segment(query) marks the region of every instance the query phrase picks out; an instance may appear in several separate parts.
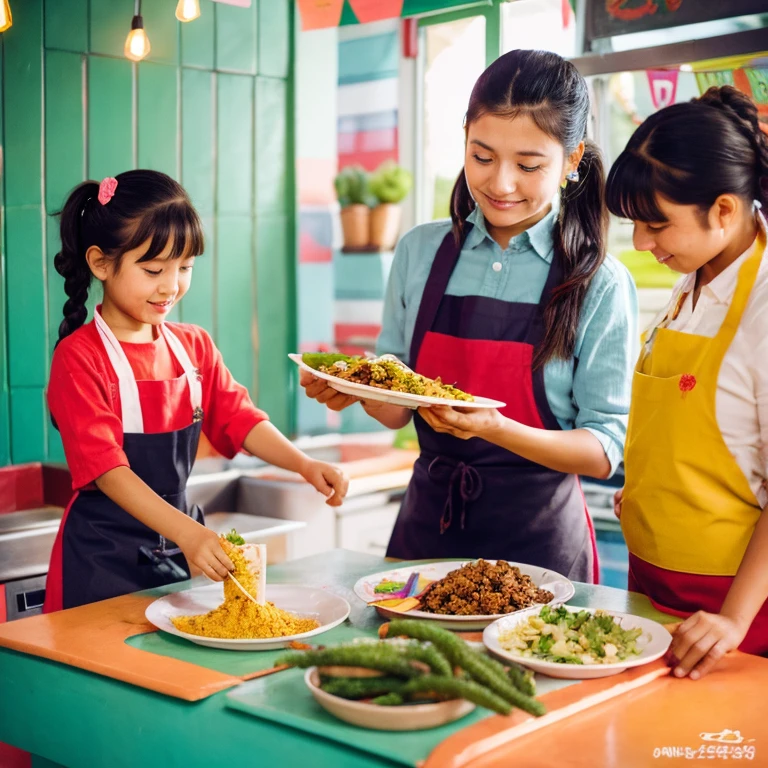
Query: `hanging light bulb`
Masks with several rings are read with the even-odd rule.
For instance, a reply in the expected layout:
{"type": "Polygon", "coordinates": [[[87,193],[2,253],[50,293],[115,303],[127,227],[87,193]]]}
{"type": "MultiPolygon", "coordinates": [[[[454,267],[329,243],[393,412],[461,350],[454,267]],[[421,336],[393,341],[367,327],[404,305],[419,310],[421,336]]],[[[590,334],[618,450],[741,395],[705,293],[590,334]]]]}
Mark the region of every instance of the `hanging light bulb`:
{"type": "Polygon", "coordinates": [[[8,0],[0,0],[0,33],[4,32],[12,26],[12,16],[10,6],[8,0]]]}
{"type": "Polygon", "coordinates": [[[177,19],[182,22],[188,22],[197,19],[201,14],[199,0],[179,0],[177,5],[175,14],[177,19]]]}
{"type": "Polygon", "coordinates": [[[126,39],[124,50],[125,56],[129,59],[137,62],[142,60],[150,53],[151,47],[149,39],[144,29],[144,25],[143,18],[141,14],[141,0],[137,0],[135,10],[135,14],[132,20],[131,29],[126,39]]]}

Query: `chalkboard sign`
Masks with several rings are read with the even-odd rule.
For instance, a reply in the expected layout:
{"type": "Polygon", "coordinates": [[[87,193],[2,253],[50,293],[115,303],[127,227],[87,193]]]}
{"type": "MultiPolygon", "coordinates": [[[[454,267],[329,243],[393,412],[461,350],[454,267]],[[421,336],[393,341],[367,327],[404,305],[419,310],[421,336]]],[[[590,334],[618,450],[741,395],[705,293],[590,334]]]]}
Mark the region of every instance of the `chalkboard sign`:
{"type": "Polygon", "coordinates": [[[586,21],[589,39],[594,39],[677,26],[736,17],[743,15],[768,12],[768,0],[587,0],[586,21]]]}

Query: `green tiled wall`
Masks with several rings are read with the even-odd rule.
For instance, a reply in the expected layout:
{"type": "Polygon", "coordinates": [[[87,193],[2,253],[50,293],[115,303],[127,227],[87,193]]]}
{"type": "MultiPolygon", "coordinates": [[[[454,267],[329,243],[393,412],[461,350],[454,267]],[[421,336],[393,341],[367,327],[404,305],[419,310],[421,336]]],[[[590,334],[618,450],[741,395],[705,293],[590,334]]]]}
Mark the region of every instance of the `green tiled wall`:
{"type": "MultiPolygon", "coordinates": [[[[10,407],[7,344],[6,333],[4,327],[0,333],[0,467],[9,463],[11,454],[10,443],[10,407]]],[[[6,316],[5,290],[3,288],[7,281],[7,271],[5,265],[3,242],[5,237],[4,206],[4,185],[0,182],[0,325],[6,316]]],[[[0,84],[3,80],[3,38],[0,34],[0,84]]],[[[0,136],[3,136],[4,120],[4,110],[3,99],[0,97],[0,136]]]]}
{"type": "MultiPolygon", "coordinates": [[[[123,47],[133,12],[134,0],[18,0],[13,3],[14,26],[0,37],[0,147],[4,161],[0,181],[0,465],[39,460],[64,460],[58,433],[51,428],[45,405],[45,386],[65,295],[52,261],[59,247],[58,222],[50,215],[60,209],[69,190],[85,178],[99,179],[135,167],[156,168],[182,180],[199,211],[206,231],[206,252],[197,262],[191,290],[172,318],[201,325],[212,333],[229,367],[283,432],[293,432],[293,372],[285,362],[287,353],[295,348],[295,205],[292,46],[295,8],[291,0],[254,0],[248,9],[201,0],[202,17],[186,25],[174,19],[176,0],[149,0],[143,4],[145,26],[153,48],[147,60],[136,65],[123,58],[123,47]]],[[[97,289],[89,299],[90,311],[99,300],[97,289]]]]}

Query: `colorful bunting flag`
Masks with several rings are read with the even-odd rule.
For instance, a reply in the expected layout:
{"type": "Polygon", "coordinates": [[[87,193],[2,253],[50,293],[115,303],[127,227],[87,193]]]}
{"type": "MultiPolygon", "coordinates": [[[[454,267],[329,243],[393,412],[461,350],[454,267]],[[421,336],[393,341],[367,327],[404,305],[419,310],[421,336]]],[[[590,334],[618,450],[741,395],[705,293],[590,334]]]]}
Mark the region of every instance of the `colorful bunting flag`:
{"type": "Polygon", "coordinates": [[[337,27],[340,21],[344,0],[297,0],[301,18],[303,31],[333,27],[337,27]]]}
{"type": "Polygon", "coordinates": [[[653,106],[657,110],[675,103],[679,71],[675,70],[648,70],[646,74],[648,78],[653,106]]]}

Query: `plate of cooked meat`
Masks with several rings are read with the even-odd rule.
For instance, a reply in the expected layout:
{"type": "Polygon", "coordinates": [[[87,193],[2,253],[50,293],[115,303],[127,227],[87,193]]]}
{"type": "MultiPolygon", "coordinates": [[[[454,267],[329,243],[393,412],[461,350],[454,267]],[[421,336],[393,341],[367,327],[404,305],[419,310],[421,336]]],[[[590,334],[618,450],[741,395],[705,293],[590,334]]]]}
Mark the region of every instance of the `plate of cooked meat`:
{"type": "Polygon", "coordinates": [[[500,401],[472,395],[438,379],[430,379],[414,372],[392,354],[369,358],[327,353],[306,353],[302,354],[290,354],[289,358],[302,369],[327,382],[334,390],[365,400],[374,400],[412,409],[433,405],[444,405],[469,409],[502,408],[507,404],[500,401]]]}
{"type": "Polygon", "coordinates": [[[432,620],[440,623],[445,628],[467,630],[481,629],[502,617],[538,606],[564,603],[575,594],[574,584],[559,573],[536,566],[499,560],[444,561],[414,565],[376,573],[359,579],[354,587],[355,594],[387,618],[407,617],[432,620]]]}

